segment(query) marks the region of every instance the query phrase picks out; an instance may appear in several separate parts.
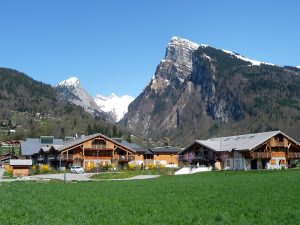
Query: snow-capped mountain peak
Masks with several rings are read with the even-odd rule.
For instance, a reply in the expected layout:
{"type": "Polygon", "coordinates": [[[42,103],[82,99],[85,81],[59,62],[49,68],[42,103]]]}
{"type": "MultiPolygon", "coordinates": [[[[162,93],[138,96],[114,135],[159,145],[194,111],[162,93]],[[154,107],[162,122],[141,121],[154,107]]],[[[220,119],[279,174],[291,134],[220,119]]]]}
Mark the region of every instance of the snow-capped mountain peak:
{"type": "Polygon", "coordinates": [[[114,119],[117,122],[121,120],[127,112],[128,110],[128,106],[134,99],[134,97],[127,95],[120,96],[120,97],[113,93],[109,96],[103,96],[98,94],[94,99],[99,108],[103,111],[110,114],[114,119]]]}
{"type": "Polygon", "coordinates": [[[58,86],[78,86],[80,83],[79,79],[76,77],[72,77],[68,78],[69,79],[63,81],[58,84],[58,86]]]}
{"type": "Polygon", "coordinates": [[[111,117],[102,111],[100,109],[97,105],[94,100],[85,89],[81,85],[79,79],[76,77],[70,77],[70,78],[61,82],[57,85],[55,86],[57,90],[59,97],[62,101],[70,102],[76,105],[83,107],[85,111],[94,115],[107,118],[108,120],[112,120],[111,117]]]}

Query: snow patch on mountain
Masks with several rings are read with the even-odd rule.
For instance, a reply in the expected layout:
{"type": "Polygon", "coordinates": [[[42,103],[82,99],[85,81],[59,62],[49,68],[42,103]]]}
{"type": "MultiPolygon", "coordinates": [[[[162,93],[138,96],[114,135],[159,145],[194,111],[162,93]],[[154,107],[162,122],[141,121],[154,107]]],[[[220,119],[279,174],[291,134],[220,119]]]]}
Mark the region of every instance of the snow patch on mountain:
{"type": "Polygon", "coordinates": [[[57,85],[55,86],[76,86],[80,85],[80,82],[78,78],[76,77],[70,77],[70,78],[61,82],[57,85]]]}
{"type": "Polygon", "coordinates": [[[70,77],[70,78],[61,82],[58,85],[54,86],[58,89],[59,95],[62,100],[70,102],[74,104],[82,107],[88,112],[92,114],[94,114],[98,112],[101,112],[94,100],[88,93],[81,85],[79,79],[75,77],[70,77]]]}
{"type": "Polygon", "coordinates": [[[300,69],[300,65],[299,66],[295,66],[300,69]]]}
{"type": "Polygon", "coordinates": [[[114,119],[117,122],[121,120],[124,116],[127,113],[129,104],[134,100],[134,97],[128,95],[118,96],[113,93],[109,96],[96,95],[95,99],[94,99],[99,108],[103,111],[110,114],[114,119]]]}
{"type": "Polygon", "coordinates": [[[263,62],[255,60],[250,59],[241,55],[228,50],[222,50],[222,51],[235,57],[244,61],[250,62],[252,65],[256,66],[260,66],[262,64],[270,65],[272,66],[276,66],[275,64],[263,62]]]}

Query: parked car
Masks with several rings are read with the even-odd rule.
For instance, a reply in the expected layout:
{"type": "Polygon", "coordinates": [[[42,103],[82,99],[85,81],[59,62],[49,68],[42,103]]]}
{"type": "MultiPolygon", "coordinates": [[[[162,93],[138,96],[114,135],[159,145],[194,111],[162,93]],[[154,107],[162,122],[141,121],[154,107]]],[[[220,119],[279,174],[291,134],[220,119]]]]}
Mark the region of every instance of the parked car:
{"type": "Polygon", "coordinates": [[[71,173],[84,173],[84,169],[82,167],[78,166],[72,166],[70,169],[71,173]]]}

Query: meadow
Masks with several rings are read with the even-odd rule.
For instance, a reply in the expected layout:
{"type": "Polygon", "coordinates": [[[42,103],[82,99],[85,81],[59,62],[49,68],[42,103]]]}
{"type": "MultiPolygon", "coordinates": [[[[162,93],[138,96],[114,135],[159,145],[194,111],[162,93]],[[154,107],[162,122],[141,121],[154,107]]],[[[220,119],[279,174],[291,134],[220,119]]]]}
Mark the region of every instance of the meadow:
{"type": "Polygon", "coordinates": [[[175,224],[285,224],[300,224],[300,170],[282,171],[216,172],[177,176],[164,176],[150,180],[79,182],[75,183],[51,182],[46,183],[26,182],[0,183],[0,218],[1,224],[73,224],[126,224],[130,225],[137,224],[164,224],[168,225],[175,224]]]}

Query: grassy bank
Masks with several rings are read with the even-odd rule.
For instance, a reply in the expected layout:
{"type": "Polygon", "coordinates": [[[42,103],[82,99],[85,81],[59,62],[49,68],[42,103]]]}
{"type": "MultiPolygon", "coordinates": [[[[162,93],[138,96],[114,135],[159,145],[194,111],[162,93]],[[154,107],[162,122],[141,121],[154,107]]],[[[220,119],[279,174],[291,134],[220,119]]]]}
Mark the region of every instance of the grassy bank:
{"type": "Polygon", "coordinates": [[[56,182],[44,183],[19,182],[0,184],[0,221],[5,221],[5,224],[128,224],[241,224],[299,224],[300,218],[300,206],[299,202],[300,196],[300,170],[295,170],[283,171],[225,172],[216,172],[179,176],[163,176],[158,179],[110,182],[89,182],[67,183],[56,182]]]}

